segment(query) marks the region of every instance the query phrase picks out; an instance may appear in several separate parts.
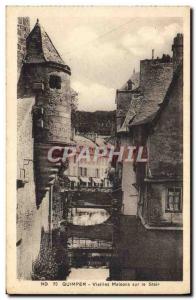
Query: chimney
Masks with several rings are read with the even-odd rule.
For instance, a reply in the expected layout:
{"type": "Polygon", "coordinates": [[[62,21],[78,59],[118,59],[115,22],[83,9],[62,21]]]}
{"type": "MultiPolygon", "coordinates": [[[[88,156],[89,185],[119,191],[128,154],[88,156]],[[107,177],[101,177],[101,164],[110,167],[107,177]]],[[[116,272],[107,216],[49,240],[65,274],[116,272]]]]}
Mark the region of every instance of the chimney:
{"type": "Polygon", "coordinates": [[[174,73],[177,68],[179,64],[180,65],[182,63],[183,59],[183,35],[180,33],[178,33],[176,37],[174,39],[172,47],[173,55],[173,65],[174,73]]]}
{"type": "Polygon", "coordinates": [[[154,49],[152,49],[152,60],[154,60],[154,49]]]}

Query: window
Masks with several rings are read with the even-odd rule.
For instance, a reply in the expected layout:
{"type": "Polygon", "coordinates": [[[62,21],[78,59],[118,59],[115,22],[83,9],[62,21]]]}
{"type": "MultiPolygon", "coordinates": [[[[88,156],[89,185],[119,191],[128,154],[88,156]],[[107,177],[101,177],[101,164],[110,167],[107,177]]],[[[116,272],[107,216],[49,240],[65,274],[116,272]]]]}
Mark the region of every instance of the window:
{"type": "Polygon", "coordinates": [[[49,85],[51,89],[61,89],[61,77],[55,75],[51,75],[49,81],[49,85]]]}
{"type": "Polygon", "coordinates": [[[79,167],[79,176],[87,177],[87,168],[85,168],[79,167]]]}
{"type": "Polygon", "coordinates": [[[181,188],[169,188],[168,191],[166,206],[166,211],[171,212],[181,212],[182,210],[182,203],[181,188]]]}

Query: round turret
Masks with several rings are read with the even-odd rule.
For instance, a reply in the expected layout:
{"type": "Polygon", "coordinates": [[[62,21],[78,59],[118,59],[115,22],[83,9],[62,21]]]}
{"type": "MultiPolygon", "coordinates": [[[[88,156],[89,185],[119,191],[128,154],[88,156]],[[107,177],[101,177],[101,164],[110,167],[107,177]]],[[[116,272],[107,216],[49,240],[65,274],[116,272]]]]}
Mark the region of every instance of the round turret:
{"type": "Polygon", "coordinates": [[[35,96],[35,104],[32,113],[33,121],[33,125],[35,172],[37,203],[39,205],[46,191],[50,190],[51,185],[53,184],[57,173],[62,164],[60,163],[55,164],[48,161],[48,152],[52,146],[65,146],[70,144],[71,132],[71,99],[70,80],[71,70],[64,62],[47,34],[37,20],[37,23],[27,38],[26,45],[26,55],[24,60],[18,87],[19,92],[21,97],[35,96]]]}

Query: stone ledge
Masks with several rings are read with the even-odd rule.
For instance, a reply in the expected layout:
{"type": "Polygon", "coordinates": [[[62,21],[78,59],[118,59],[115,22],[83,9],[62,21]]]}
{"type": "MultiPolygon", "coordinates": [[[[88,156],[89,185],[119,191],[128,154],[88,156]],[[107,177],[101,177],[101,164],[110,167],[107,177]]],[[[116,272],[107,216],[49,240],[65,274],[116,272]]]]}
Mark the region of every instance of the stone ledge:
{"type": "Polygon", "coordinates": [[[148,230],[170,230],[183,231],[183,227],[171,226],[151,226],[145,222],[144,218],[140,215],[139,216],[139,217],[143,226],[148,230]]]}

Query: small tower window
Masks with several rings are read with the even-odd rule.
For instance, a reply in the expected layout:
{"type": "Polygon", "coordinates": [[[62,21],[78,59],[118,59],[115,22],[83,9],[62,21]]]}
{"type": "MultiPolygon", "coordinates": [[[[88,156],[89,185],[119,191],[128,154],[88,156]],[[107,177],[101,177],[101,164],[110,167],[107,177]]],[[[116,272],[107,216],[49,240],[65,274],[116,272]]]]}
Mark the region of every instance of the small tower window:
{"type": "Polygon", "coordinates": [[[55,75],[51,75],[49,81],[49,85],[51,89],[61,89],[61,77],[55,75]]]}

